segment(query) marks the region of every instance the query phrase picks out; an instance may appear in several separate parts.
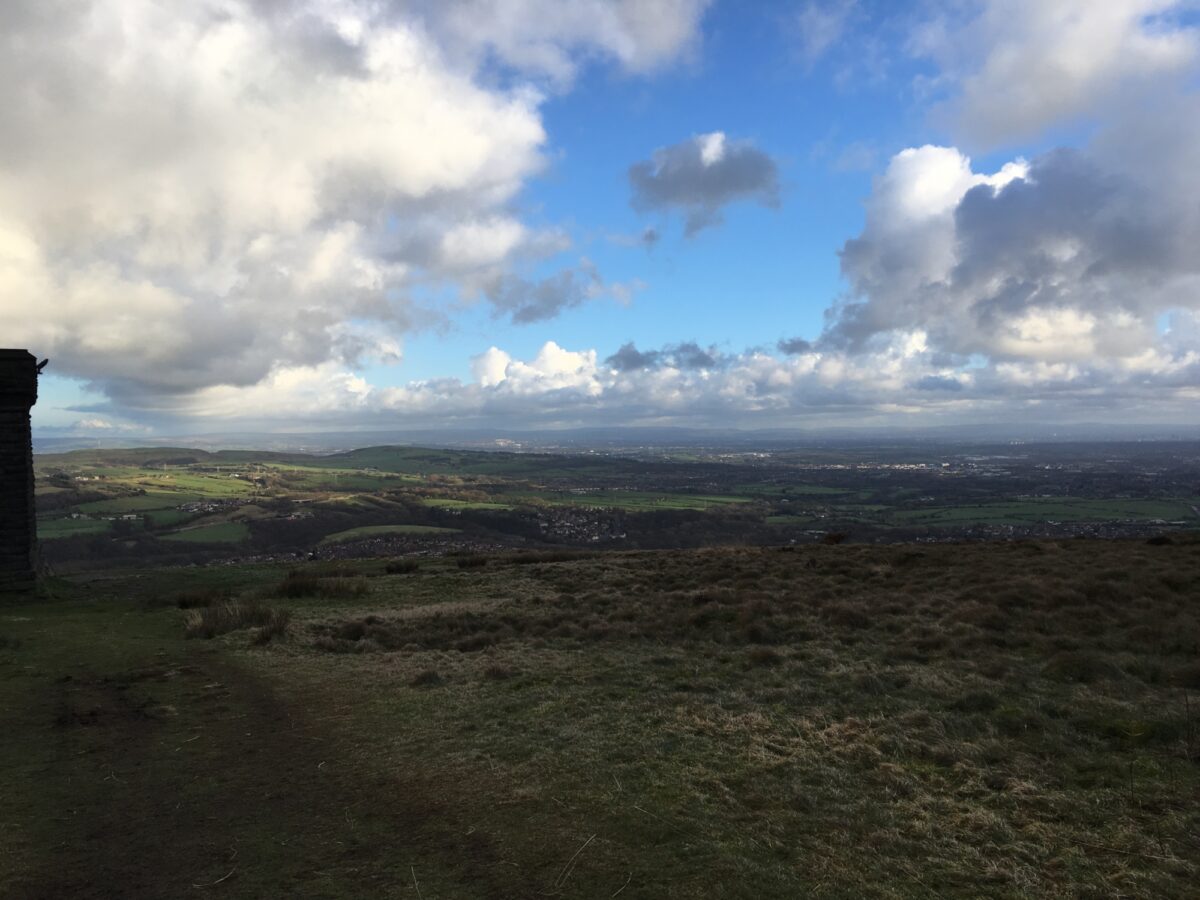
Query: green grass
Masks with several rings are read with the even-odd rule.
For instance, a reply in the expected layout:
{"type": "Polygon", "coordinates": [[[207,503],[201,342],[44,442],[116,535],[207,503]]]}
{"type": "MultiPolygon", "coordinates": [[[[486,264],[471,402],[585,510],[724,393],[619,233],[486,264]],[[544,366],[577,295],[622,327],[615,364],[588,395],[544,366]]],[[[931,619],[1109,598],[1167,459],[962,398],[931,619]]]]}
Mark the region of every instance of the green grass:
{"type": "Polygon", "coordinates": [[[785,515],[770,515],[765,517],[766,523],[770,525],[776,525],[812,528],[820,525],[825,520],[815,519],[805,516],[785,515]]]}
{"type": "Polygon", "coordinates": [[[233,478],[228,475],[214,475],[189,472],[183,470],[161,475],[148,473],[141,478],[144,483],[180,491],[191,492],[205,497],[216,498],[225,498],[241,496],[250,493],[254,490],[254,485],[241,478],[233,478]]]}
{"type": "Polygon", "coordinates": [[[1200,713],[1182,690],[1200,678],[1200,628],[1193,599],[1200,588],[1200,542],[1177,538],[1173,545],[1086,541],[747,549],[489,558],[487,566],[459,568],[454,558],[428,559],[403,578],[382,577],[386,561],[161,570],[96,580],[55,600],[6,607],[0,625],[0,762],[8,776],[0,841],[0,883],[19,896],[410,896],[467,898],[540,896],[693,898],[1121,896],[1191,898],[1200,869],[1193,842],[1200,825],[1200,713]],[[182,588],[242,595],[234,614],[177,610],[173,594],[182,588]],[[271,595],[287,632],[256,646],[265,617],[247,598],[271,595]],[[320,590],[326,580],[355,590],[320,590]]]}
{"type": "Polygon", "coordinates": [[[201,494],[158,490],[149,490],[144,494],[131,495],[81,504],[76,508],[81,512],[92,514],[117,514],[131,512],[140,512],[173,508],[187,503],[198,502],[205,499],[201,494]]]}
{"type": "Polygon", "coordinates": [[[374,474],[355,471],[349,471],[336,467],[305,466],[297,465],[271,464],[267,469],[283,478],[285,484],[292,489],[316,491],[375,491],[387,489],[410,479],[394,474],[374,474]]]}
{"type": "Polygon", "coordinates": [[[39,519],[37,523],[37,530],[39,539],[46,540],[90,534],[102,534],[112,530],[112,522],[101,520],[61,518],[59,519],[39,519]]]}
{"type": "Polygon", "coordinates": [[[197,514],[175,509],[156,509],[147,512],[153,527],[166,527],[181,524],[197,517],[197,514]]]}
{"type": "Polygon", "coordinates": [[[357,527],[327,535],[320,543],[337,543],[364,538],[390,534],[411,535],[429,535],[459,533],[459,529],[421,525],[406,524],[382,525],[357,527]]]}
{"type": "Polygon", "coordinates": [[[1179,500],[1109,500],[1031,499],[1010,503],[992,503],[893,511],[889,518],[899,523],[914,525],[959,525],[968,523],[1025,525],[1050,521],[1065,522],[1094,522],[1155,519],[1192,521],[1196,518],[1190,507],[1197,501],[1179,500]]]}
{"type": "Polygon", "coordinates": [[[216,524],[199,526],[161,536],[165,540],[194,543],[236,543],[246,540],[250,534],[249,528],[245,523],[235,522],[226,522],[216,524]]]}
{"type": "Polygon", "coordinates": [[[489,501],[472,501],[444,498],[431,498],[425,497],[420,501],[426,506],[442,509],[500,510],[513,510],[513,506],[509,504],[489,501]]]}

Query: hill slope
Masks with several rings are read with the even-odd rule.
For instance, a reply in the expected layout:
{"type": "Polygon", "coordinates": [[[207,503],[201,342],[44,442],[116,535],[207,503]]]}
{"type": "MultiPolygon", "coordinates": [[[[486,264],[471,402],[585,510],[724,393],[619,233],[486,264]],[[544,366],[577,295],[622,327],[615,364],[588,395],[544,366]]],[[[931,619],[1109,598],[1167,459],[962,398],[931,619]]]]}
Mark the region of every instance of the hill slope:
{"type": "Polygon", "coordinates": [[[1076,542],[528,555],[411,561],[386,573],[383,562],[310,566],[295,575],[271,566],[156,572],[59,588],[60,599],[6,609],[0,632],[2,762],[9,775],[0,877],[14,896],[163,897],[209,889],[228,897],[432,897],[797,897],[1013,896],[1039,894],[1190,897],[1199,871],[1200,543],[1076,542]]]}

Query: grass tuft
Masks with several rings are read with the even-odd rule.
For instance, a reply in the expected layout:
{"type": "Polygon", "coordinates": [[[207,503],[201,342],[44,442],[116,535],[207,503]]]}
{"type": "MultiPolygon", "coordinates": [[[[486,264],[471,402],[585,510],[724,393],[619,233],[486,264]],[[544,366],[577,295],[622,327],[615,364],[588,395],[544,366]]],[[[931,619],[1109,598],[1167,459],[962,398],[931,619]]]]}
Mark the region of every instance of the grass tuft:
{"type": "Polygon", "coordinates": [[[185,637],[210,639],[223,634],[252,627],[259,628],[253,642],[261,644],[286,634],[290,621],[290,614],[288,610],[269,607],[261,604],[256,599],[227,601],[214,605],[190,610],[185,621],[185,637]]]}
{"type": "Polygon", "coordinates": [[[338,574],[321,576],[315,573],[293,570],[287,574],[279,584],[269,591],[268,595],[279,598],[296,599],[311,597],[359,597],[367,594],[368,588],[365,580],[360,577],[338,574]]]}

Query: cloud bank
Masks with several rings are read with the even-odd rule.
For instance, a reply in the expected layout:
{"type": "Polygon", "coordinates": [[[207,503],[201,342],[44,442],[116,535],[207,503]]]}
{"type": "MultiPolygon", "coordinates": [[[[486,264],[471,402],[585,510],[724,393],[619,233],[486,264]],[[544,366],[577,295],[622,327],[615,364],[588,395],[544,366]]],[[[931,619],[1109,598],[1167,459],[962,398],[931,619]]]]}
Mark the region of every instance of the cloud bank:
{"type": "Polygon", "coordinates": [[[498,87],[477,76],[480,53],[559,79],[572,75],[579,54],[610,58],[633,73],[664,66],[694,46],[705,0],[601,3],[594,0],[405,4],[215,0],[166,5],[146,0],[14,0],[0,9],[0,329],[6,344],[31,346],[55,359],[55,371],[99,386],[115,403],[135,409],[187,408],[190,394],[220,385],[233,389],[267,384],[281,371],[400,358],[402,334],[441,315],[414,302],[414,292],[431,285],[485,298],[516,321],[537,321],[601,292],[628,296],[628,286],[606,286],[594,268],[578,267],[534,285],[510,274],[515,262],[564,249],[564,235],[530,228],[513,213],[515,198],[545,164],[539,92],[526,86],[498,87]]]}
{"type": "MultiPolygon", "coordinates": [[[[471,360],[471,376],[384,386],[361,377],[364,362],[400,360],[405,336],[477,301],[512,324],[552,323],[563,312],[603,298],[627,302],[641,282],[613,282],[582,257],[531,278],[528,263],[567,252],[572,240],[561,228],[533,226],[519,214],[522,193],[551,157],[541,111],[547,95],[568,91],[585,66],[601,62],[628,76],[654,72],[696,54],[708,0],[300,0],[201,0],[185,5],[136,0],[13,0],[0,8],[0,335],[54,359],[54,371],[93,385],[108,398],[82,420],[98,432],[124,416],[147,422],[205,419],[321,424],[463,423],[756,425],[1003,417],[1196,419],[1200,390],[1200,220],[1196,165],[1200,153],[1199,36],[1181,1],[979,0],[920,24],[908,49],[935,67],[919,87],[935,98],[930,118],[942,138],[895,152],[866,199],[863,228],[840,251],[846,293],[830,306],[822,334],[796,335],[783,308],[773,348],[732,351],[680,339],[657,346],[588,347],[549,339],[527,360],[494,346],[471,360]],[[1032,140],[1038,152],[982,167],[968,153],[1015,146],[1032,140]],[[1067,129],[1088,137],[1045,151],[1067,129]]],[[[636,211],[682,218],[687,237],[717,225],[733,203],[779,204],[779,163],[755,144],[714,130],[659,149],[626,172],[636,211]]],[[[865,21],[853,3],[828,1],[797,7],[809,57],[818,58],[865,21]]],[[[651,248],[661,239],[653,226],[628,243],[651,248]]]]}
{"type": "Polygon", "coordinates": [[[1087,116],[1100,122],[1083,148],[1057,148],[983,173],[956,147],[925,145],[896,153],[867,200],[865,229],[842,248],[841,261],[848,292],[829,312],[819,346],[859,354],[918,330],[949,371],[924,376],[914,384],[922,391],[950,391],[966,400],[980,391],[1006,391],[1013,408],[1051,404],[1067,413],[1158,405],[1163,416],[1195,421],[1186,404],[1200,397],[1200,345],[1194,340],[1200,307],[1200,225],[1195,161],[1200,150],[1200,98],[1182,75],[1195,72],[1197,31],[1170,18],[1184,5],[1163,0],[1125,0],[1101,5],[1078,2],[1037,4],[1016,0],[990,0],[977,17],[952,27],[935,21],[923,38],[923,47],[941,61],[953,95],[938,110],[967,141],[986,146],[1032,137],[1087,116]]]}
{"type": "MultiPolygon", "coordinates": [[[[602,361],[595,349],[568,349],[550,340],[530,359],[522,359],[494,346],[473,359],[471,379],[445,378],[412,382],[399,387],[375,386],[332,363],[279,371],[251,389],[213,387],[192,396],[189,414],[264,427],[388,426],[433,427],[473,426],[540,427],[659,425],[792,428],[816,425],[957,423],[967,416],[994,421],[1061,423],[1064,407],[1102,418],[1113,410],[1133,406],[1121,417],[1124,422],[1194,421],[1200,360],[1195,353],[1178,361],[1173,383],[1134,367],[1023,362],[965,366],[932,346],[925,332],[894,332],[867,351],[812,349],[783,358],[758,350],[714,356],[714,351],[675,345],[641,351],[630,343],[602,361]],[[691,355],[696,351],[709,355],[712,366],[691,355]]],[[[1200,331],[1200,317],[1190,316],[1177,327],[1200,331]]]]}

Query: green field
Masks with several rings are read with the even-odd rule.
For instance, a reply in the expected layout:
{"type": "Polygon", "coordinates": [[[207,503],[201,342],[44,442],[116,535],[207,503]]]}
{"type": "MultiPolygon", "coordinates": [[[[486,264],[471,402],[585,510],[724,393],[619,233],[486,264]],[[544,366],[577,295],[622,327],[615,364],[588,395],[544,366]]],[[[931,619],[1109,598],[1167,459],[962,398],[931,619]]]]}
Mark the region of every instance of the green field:
{"type": "Polygon", "coordinates": [[[178,471],[163,475],[159,475],[147,473],[138,479],[142,485],[195,493],[204,497],[217,498],[227,498],[245,495],[254,492],[254,485],[241,478],[235,478],[230,475],[215,475],[178,471]]]}
{"type": "Polygon", "coordinates": [[[237,543],[246,539],[251,535],[248,526],[240,522],[225,522],[216,524],[200,526],[168,534],[162,536],[164,540],[194,543],[237,543]]]}
{"type": "Polygon", "coordinates": [[[202,501],[205,497],[196,493],[150,490],[143,494],[136,494],[80,504],[77,509],[82,512],[90,514],[115,514],[174,508],[180,505],[202,501]]]}
{"type": "Polygon", "coordinates": [[[444,498],[422,498],[421,502],[426,506],[439,509],[456,510],[468,509],[475,510],[512,510],[513,506],[509,504],[487,501],[472,501],[444,498]]]}
{"type": "Polygon", "coordinates": [[[418,480],[395,474],[377,474],[343,470],[335,466],[329,467],[275,464],[265,466],[267,471],[280,476],[291,489],[318,491],[373,491],[382,490],[407,481],[418,480]]]}
{"type": "Polygon", "coordinates": [[[196,518],[198,514],[176,509],[168,508],[150,510],[145,514],[150,518],[152,526],[156,528],[178,525],[196,518]]]}
{"type": "Polygon", "coordinates": [[[459,529],[411,524],[363,526],[331,534],[322,539],[321,543],[339,543],[364,538],[390,534],[413,535],[429,535],[459,533],[459,529]]]}
{"type": "Polygon", "coordinates": [[[46,540],[90,534],[102,534],[112,530],[112,522],[103,520],[61,518],[59,519],[39,519],[37,523],[37,531],[39,539],[46,540]]]}
{"type": "Polygon", "coordinates": [[[999,525],[1025,525],[1049,522],[1077,523],[1134,520],[1195,521],[1196,517],[1191,508],[1196,500],[1106,500],[1033,499],[1010,503],[994,503],[893,511],[889,517],[898,524],[937,526],[975,523],[999,525]]]}
{"type": "Polygon", "coordinates": [[[803,516],[783,515],[770,515],[764,520],[770,525],[811,528],[818,527],[823,520],[803,516]]]}

